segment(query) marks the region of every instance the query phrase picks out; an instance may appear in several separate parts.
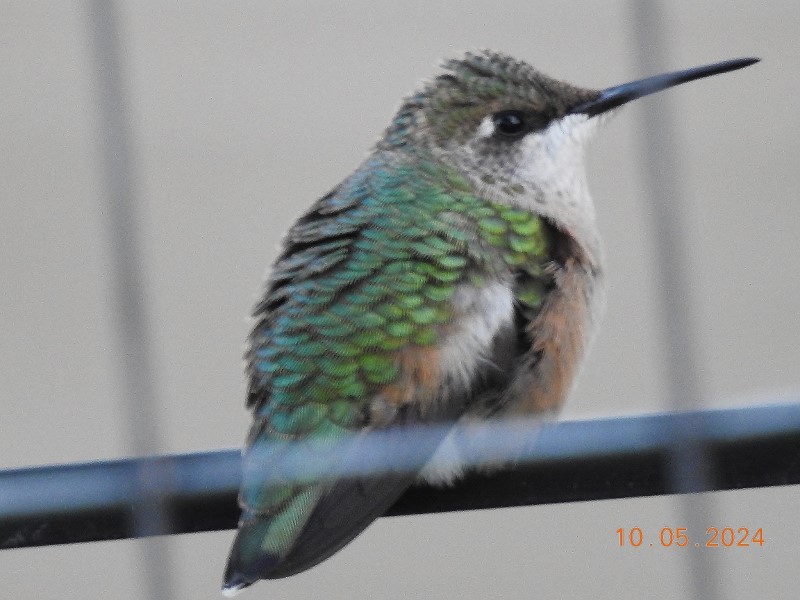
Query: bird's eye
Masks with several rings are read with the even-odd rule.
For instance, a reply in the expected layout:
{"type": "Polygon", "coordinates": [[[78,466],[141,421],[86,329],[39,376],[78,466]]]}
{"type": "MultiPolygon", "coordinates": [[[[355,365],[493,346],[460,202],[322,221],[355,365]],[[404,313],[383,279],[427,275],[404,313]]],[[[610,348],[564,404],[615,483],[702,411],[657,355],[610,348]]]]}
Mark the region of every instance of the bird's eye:
{"type": "Polygon", "coordinates": [[[502,137],[516,139],[521,137],[528,132],[525,116],[523,112],[514,110],[508,110],[496,113],[492,116],[495,132],[502,137]]]}

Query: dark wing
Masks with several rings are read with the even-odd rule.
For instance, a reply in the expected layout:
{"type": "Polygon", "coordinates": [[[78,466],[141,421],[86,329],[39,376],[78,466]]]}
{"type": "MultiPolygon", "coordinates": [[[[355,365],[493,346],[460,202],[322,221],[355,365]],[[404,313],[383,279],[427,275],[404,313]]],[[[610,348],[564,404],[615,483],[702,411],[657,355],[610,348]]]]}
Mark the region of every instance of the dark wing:
{"type": "Polygon", "coordinates": [[[443,329],[452,321],[451,298],[475,261],[466,255],[468,236],[455,233],[452,222],[438,216],[449,212],[452,197],[441,190],[422,185],[414,172],[395,168],[387,170],[373,164],[370,177],[358,173],[315,205],[290,231],[256,314],[257,320],[247,357],[250,380],[249,404],[255,419],[245,453],[243,484],[240,498],[243,514],[226,573],[226,589],[235,590],[262,578],[282,577],[313,566],[346,544],[389,507],[415,479],[444,436],[415,445],[415,457],[403,471],[348,478],[349,461],[358,462],[358,452],[330,464],[331,472],[325,473],[325,444],[359,433],[416,424],[454,421],[464,409],[467,399],[443,393],[436,362],[443,329]],[[321,448],[319,454],[295,463],[312,466],[312,472],[280,474],[298,449],[316,444],[321,448]]]}
{"type": "MultiPolygon", "coordinates": [[[[404,450],[410,451],[403,461],[405,467],[402,472],[393,472],[365,477],[339,479],[325,491],[287,555],[271,569],[266,578],[279,578],[295,574],[316,565],[332,555],[361,533],[369,524],[384,514],[419,477],[419,472],[439,445],[446,434],[447,428],[428,428],[425,434],[413,446],[405,445],[404,450]]],[[[413,421],[407,420],[402,426],[413,432],[413,421]]],[[[390,433],[402,435],[398,428],[390,433]]],[[[357,461],[359,451],[354,452],[357,461]]]]}
{"type": "MultiPolygon", "coordinates": [[[[243,515],[225,574],[226,589],[238,590],[260,579],[281,578],[303,571],[321,562],[343,547],[386,511],[418,477],[419,472],[434,452],[447,432],[446,428],[429,428],[421,439],[412,446],[400,443],[404,430],[419,422],[419,416],[410,404],[407,410],[398,411],[393,427],[376,433],[394,436],[395,446],[412,451],[403,461],[403,469],[364,476],[343,477],[335,475],[325,479],[325,470],[335,469],[337,473],[361,472],[365,448],[359,442],[366,439],[369,444],[369,433],[356,438],[343,457],[331,460],[323,445],[316,450],[306,448],[302,459],[293,457],[290,450],[266,457],[266,462],[276,467],[266,470],[263,463],[250,466],[245,456],[245,486],[242,492],[243,515]],[[310,461],[317,465],[315,472],[308,474],[308,484],[266,488],[247,476],[248,468],[280,476],[280,468],[310,461]],[[260,513],[254,509],[265,495],[270,495],[261,503],[268,511],[260,513]]],[[[447,415],[439,414],[438,419],[446,419],[447,415]]],[[[264,457],[256,457],[255,462],[263,461],[264,457]]],[[[432,415],[425,413],[426,423],[432,415]]]]}

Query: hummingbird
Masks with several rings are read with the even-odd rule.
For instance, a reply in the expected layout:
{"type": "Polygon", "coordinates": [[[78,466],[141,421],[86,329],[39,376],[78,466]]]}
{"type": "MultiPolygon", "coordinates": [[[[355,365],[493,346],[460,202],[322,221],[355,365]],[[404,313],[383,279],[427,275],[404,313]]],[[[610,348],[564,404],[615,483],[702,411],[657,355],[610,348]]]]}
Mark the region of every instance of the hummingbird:
{"type": "Polygon", "coordinates": [[[611,111],[632,100],[689,81],[746,67],[759,59],[738,59],[651,77],[600,90],[578,87],[549,77],[523,61],[486,49],[443,62],[441,71],[405,100],[363,164],[300,217],[287,233],[257,306],[245,356],[249,383],[247,405],[254,415],[243,455],[243,481],[239,498],[242,514],[225,573],[223,593],[230,596],[259,580],[290,576],[318,564],[350,542],[419,479],[441,483],[459,476],[463,469],[436,464],[446,436],[428,436],[414,448],[418,461],[408,470],[324,476],[336,460],[323,450],[338,440],[403,427],[436,425],[444,432],[459,422],[543,416],[558,410],[570,392],[603,308],[603,251],[585,175],[585,144],[611,111]],[[319,449],[310,474],[299,478],[283,477],[279,464],[297,447],[312,444],[319,449]]]}

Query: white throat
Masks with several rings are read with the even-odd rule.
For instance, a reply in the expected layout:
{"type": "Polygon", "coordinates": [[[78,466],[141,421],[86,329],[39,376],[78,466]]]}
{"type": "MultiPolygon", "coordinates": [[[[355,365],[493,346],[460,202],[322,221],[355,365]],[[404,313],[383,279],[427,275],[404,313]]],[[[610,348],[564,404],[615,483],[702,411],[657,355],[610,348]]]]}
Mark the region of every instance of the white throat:
{"type": "Polygon", "coordinates": [[[591,260],[598,265],[602,259],[602,251],[595,221],[595,209],[587,184],[585,166],[585,149],[588,141],[605,118],[591,117],[581,114],[571,114],[554,121],[543,130],[529,134],[521,140],[514,161],[488,161],[481,154],[481,148],[492,133],[491,115],[479,125],[476,138],[466,148],[465,162],[472,165],[466,172],[476,174],[472,179],[482,195],[495,201],[507,203],[525,208],[550,219],[575,238],[584,248],[591,260]],[[488,184],[485,177],[487,170],[497,179],[496,183],[488,184]]]}

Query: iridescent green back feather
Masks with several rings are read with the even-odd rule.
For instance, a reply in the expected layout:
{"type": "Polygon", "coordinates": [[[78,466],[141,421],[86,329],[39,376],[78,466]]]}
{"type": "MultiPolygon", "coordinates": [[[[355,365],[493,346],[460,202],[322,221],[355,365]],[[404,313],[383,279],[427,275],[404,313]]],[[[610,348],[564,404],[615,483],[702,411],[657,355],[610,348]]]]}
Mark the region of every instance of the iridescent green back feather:
{"type": "Polygon", "coordinates": [[[480,199],[466,179],[431,159],[398,164],[396,154],[376,154],[365,166],[333,192],[319,201],[289,232],[284,249],[273,270],[263,302],[256,309],[257,322],[248,355],[251,389],[248,403],[256,413],[245,458],[245,482],[241,496],[245,521],[252,524],[240,532],[240,555],[286,555],[329,484],[319,481],[325,470],[318,468],[303,481],[262,483],[262,478],[285,457],[291,442],[337,438],[365,427],[388,425],[370,422],[370,401],[381,388],[399,378],[398,351],[412,347],[422,348],[441,344],[452,316],[451,301],[459,285],[483,286],[489,281],[516,278],[518,300],[529,313],[537,310],[549,283],[547,226],[531,212],[480,199]]]}

